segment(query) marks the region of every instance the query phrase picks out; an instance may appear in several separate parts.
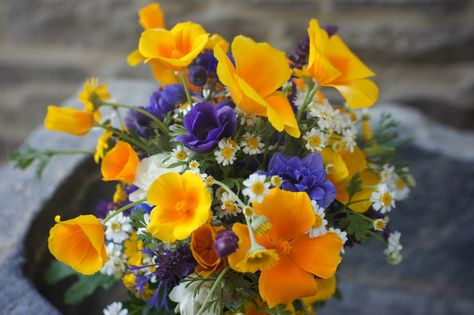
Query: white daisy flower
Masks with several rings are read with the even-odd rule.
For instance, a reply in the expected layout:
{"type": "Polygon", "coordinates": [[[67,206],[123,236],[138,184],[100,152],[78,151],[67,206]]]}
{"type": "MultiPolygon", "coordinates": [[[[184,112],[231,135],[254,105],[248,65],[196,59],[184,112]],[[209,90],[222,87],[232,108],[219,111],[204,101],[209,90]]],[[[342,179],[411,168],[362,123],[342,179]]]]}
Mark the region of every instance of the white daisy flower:
{"type": "Polygon", "coordinates": [[[239,208],[235,201],[235,200],[232,195],[226,192],[224,192],[221,196],[220,200],[221,202],[221,207],[218,212],[217,214],[218,218],[222,218],[227,215],[232,215],[234,216],[243,211],[239,208]]]}
{"type": "Polygon", "coordinates": [[[388,189],[390,188],[385,184],[379,184],[377,190],[372,193],[370,199],[371,202],[373,202],[373,208],[377,211],[381,212],[382,213],[386,213],[390,212],[394,207],[395,209],[395,202],[394,193],[388,189]]]}
{"type": "Polygon", "coordinates": [[[249,155],[253,155],[261,153],[263,148],[264,148],[264,144],[261,141],[261,137],[257,135],[248,132],[244,134],[243,139],[240,144],[242,148],[243,152],[249,155]]]}
{"type": "Polygon", "coordinates": [[[342,141],[345,145],[348,152],[354,152],[355,146],[356,146],[355,133],[350,129],[348,129],[343,132],[342,141]]]}
{"type": "Polygon", "coordinates": [[[236,108],[236,111],[240,118],[240,123],[243,127],[245,125],[249,126],[253,126],[256,125],[258,118],[258,116],[248,113],[238,108],[236,108]]]}
{"type": "Polygon", "coordinates": [[[113,302],[104,309],[103,312],[104,315],[128,315],[128,311],[125,307],[124,309],[121,302],[113,302]]]}
{"type": "Polygon", "coordinates": [[[181,145],[178,145],[177,147],[172,150],[173,155],[174,159],[181,162],[184,161],[188,160],[190,153],[188,149],[181,145]]]}
{"type": "Polygon", "coordinates": [[[235,142],[232,142],[226,139],[223,139],[219,141],[218,146],[218,150],[214,151],[214,154],[218,163],[224,165],[222,166],[232,165],[236,159],[235,155],[237,150],[238,150],[238,145],[235,144],[235,142]]]}
{"type": "Polygon", "coordinates": [[[325,218],[325,213],[324,208],[320,207],[316,202],[317,201],[312,200],[311,202],[313,207],[313,211],[315,215],[316,219],[313,225],[309,231],[309,234],[310,238],[318,237],[323,235],[327,233],[326,224],[327,226],[328,222],[325,218]]]}
{"type": "Polygon", "coordinates": [[[100,272],[103,274],[111,276],[115,276],[116,278],[120,278],[126,270],[126,256],[122,252],[122,246],[114,243],[108,243],[106,247],[108,258],[107,262],[104,265],[100,272]]]}
{"type": "Polygon", "coordinates": [[[123,213],[118,213],[117,215],[113,216],[110,220],[105,223],[106,228],[105,235],[107,240],[112,241],[116,243],[121,243],[127,239],[131,230],[132,232],[131,220],[128,216],[124,216],[123,213]]]}
{"type": "Polygon", "coordinates": [[[395,200],[399,201],[407,198],[409,194],[410,190],[407,184],[402,178],[397,175],[395,175],[395,179],[391,186],[392,189],[394,190],[395,200]]]}
{"type": "Polygon", "coordinates": [[[380,218],[373,221],[373,229],[376,231],[383,231],[385,229],[386,225],[386,221],[383,219],[380,218]]]}
{"type": "Polygon", "coordinates": [[[344,248],[344,244],[348,241],[347,234],[346,232],[341,230],[338,228],[329,227],[328,232],[336,233],[338,237],[339,237],[341,241],[343,246],[341,252],[342,253],[344,254],[345,252],[344,248]]]}
{"type": "Polygon", "coordinates": [[[384,164],[380,173],[381,183],[390,185],[391,184],[394,182],[396,174],[395,171],[395,167],[391,165],[387,164],[384,164]]]}
{"type": "Polygon", "coordinates": [[[308,116],[311,117],[318,118],[318,124],[319,128],[324,130],[327,129],[332,130],[336,127],[338,116],[339,111],[334,109],[329,103],[326,98],[323,103],[315,103],[311,106],[309,108],[308,116]]]}
{"type": "Polygon", "coordinates": [[[402,260],[403,256],[401,255],[401,251],[403,247],[400,243],[401,232],[396,231],[389,234],[387,247],[384,251],[384,253],[387,257],[387,261],[392,264],[399,264],[402,260]]]}
{"type": "Polygon", "coordinates": [[[325,146],[327,142],[328,136],[323,132],[314,128],[313,128],[303,136],[303,138],[306,142],[305,146],[309,151],[314,152],[318,152],[322,150],[325,146]]]}
{"type": "Polygon", "coordinates": [[[241,192],[245,195],[249,197],[249,201],[254,202],[261,203],[266,195],[268,195],[270,191],[269,186],[270,188],[270,183],[266,183],[266,176],[253,173],[248,179],[246,179],[243,183],[246,188],[241,192]]]}

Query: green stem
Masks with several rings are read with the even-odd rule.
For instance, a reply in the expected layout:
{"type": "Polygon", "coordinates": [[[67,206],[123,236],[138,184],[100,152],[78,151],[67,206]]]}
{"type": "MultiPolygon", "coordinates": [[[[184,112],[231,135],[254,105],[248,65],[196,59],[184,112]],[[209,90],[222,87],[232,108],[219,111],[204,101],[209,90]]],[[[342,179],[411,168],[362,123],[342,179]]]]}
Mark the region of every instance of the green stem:
{"type": "Polygon", "coordinates": [[[135,145],[136,147],[140,148],[146,152],[151,153],[152,153],[148,147],[142,143],[136,140],[125,133],[123,132],[108,126],[100,124],[97,124],[97,126],[107,130],[111,132],[117,136],[118,137],[123,139],[131,144],[135,145]]]}
{"type": "Polygon", "coordinates": [[[146,201],[147,201],[147,199],[143,199],[126,205],[119,209],[111,213],[105,218],[103,222],[104,224],[106,223],[115,216],[129,209],[146,201]]]}
{"type": "Polygon", "coordinates": [[[192,100],[191,95],[186,83],[185,76],[185,74],[183,70],[182,72],[180,72],[178,76],[179,80],[183,86],[187,99],[189,106],[192,106],[192,100]]]}
{"type": "Polygon", "coordinates": [[[214,293],[218,286],[222,281],[225,275],[228,271],[231,268],[227,267],[219,274],[219,275],[214,283],[199,310],[196,314],[197,315],[199,315],[203,313],[209,301],[214,294],[214,293]]]}
{"type": "Polygon", "coordinates": [[[244,202],[240,200],[240,199],[228,186],[221,182],[217,180],[214,180],[215,184],[216,184],[222,188],[231,195],[234,196],[234,197],[239,205],[240,206],[242,207],[242,210],[244,210],[246,206],[244,202]]]}
{"type": "Polygon", "coordinates": [[[303,113],[305,112],[307,108],[314,96],[318,88],[319,87],[315,84],[308,92],[301,107],[298,111],[297,116],[297,120],[298,122],[301,121],[303,113]]]}
{"type": "Polygon", "coordinates": [[[88,150],[45,150],[43,153],[48,156],[59,155],[72,155],[79,154],[92,155],[96,152],[88,150]]]}
{"type": "Polygon", "coordinates": [[[169,130],[168,129],[161,120],[160,120],[155,116],[147,111],[135,106],[123,104],[106,102],[104,102],[100,105],[105,106],[109,106],[115,108],[124,108],[139,112],[144,115],[150,118],[158,127],[163,133],[167,135],[169,134],[169,130]]]}
{"type": "Polygon", "coordinates": [[[350,205],[362,202],[366,202],[371,200],[369,199],[359,199],[361,200],[352,201],[346,204],[347,207],[350,205]]]}

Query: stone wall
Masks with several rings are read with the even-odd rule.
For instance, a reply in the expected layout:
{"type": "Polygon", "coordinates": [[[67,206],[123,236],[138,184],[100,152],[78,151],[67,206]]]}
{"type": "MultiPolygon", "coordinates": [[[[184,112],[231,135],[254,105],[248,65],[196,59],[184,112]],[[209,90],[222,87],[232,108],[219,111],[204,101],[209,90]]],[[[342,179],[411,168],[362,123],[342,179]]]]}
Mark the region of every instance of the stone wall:
{"type": "MultiPolygon", "coordinates": [[[[258,40],[269,41],[278,48],[290,51],[299,38],[304,35],[308,19],[315,16],[324,24],[340,25],[340,33],[353,49],[376,71],[383,101],[400,101],[419,108],[445,122],[461,128],[474,128],[474,67],[474,1],[466,0],[197,0],[161,0],[168,26],[183,20],[192,20],[202,24],[211,32],[218,32],[229,38],[241,32],[258,40]]],[[[42,122],[47,104],[59,102],[72,93],[87,76],[94,75],[104,78],[147,78],[147,68],[130,69],[125,62],[125,55],[136,47],[140,29],[135,11],[147,1],[111,0],[0,0],[0,161],[4,159],[6,149],[16,147],[34,127],[42,122]]]]}

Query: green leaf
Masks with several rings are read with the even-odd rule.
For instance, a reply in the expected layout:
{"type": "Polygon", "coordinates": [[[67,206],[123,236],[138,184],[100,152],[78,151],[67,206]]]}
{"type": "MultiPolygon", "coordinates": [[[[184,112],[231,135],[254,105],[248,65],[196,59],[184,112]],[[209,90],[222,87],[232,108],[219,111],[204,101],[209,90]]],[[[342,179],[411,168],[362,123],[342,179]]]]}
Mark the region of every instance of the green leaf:
{"type": "Polygon", "coordinates": [[[351,201],[353,196],[357,193],[361,191],[362,191],[362,182],[359,171],[358,173],[357,171],[351,178],[346,187],[346,189],[349,195],[349,202],[351,201]]]}
{"type": "Polygon", "coordinates": [[[81,303],[84,299],[93,293],[97,288],[109,289],[117,280],[116,278],[99,273],[97,273],[91,276],[79,275],[78,277],[78,281],[66,290],[64,297],[64,303],[68,305],[73,305],[81,303]]]}
{"type": "Polygon", "coordinates": [[[50,285],[54,284],[68,277],[76,274],[76,272],[70,267],[58,261],[53,261],[45,272],[44,277],[45,282],[50,285]]]}
{"type": "Polygon", "coordinates": [[[372,220],[364,215],[359,213],[354,212],[346,207],[346,217],[340,220],[340,224],[341,228],[345,230],[349,235],[353,236],[356,241],[360,242],[364,242],[370,237],[373,226],[372,220]]]}

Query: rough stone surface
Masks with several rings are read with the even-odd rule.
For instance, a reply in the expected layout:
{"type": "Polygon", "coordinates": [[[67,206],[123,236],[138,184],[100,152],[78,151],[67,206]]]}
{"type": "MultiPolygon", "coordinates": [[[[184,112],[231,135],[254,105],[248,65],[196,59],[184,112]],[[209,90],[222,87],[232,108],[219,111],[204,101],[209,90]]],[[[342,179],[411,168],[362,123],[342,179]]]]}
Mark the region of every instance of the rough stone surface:
{"type": "MultiPolygon", "coordinates": [[[[261,41],[269,41],[279,49],[291,51],[298,40],[305,34],[309,18],[316,17],[324,24],[339,24],[341,37],[377,72],[376,82],[380,85],[382,102],[390,101],[401,102],[420,109],[437,119],[456,127],[473,129],[474,107],[474,2],[467,0],[201,0],[161,0],[169,27],[180,21],[191,20],[201,23],[211,32],[220,32],[228,38],[242,33],[261,41]]],[[[126,65],[125,56],[136,47],[140,31],[135,11],[149,1],[93,0],[72,1],[56,0],[16,0],[0,2],[0,162],[5,160],[5,151],[18,145],[43,119],[45,107],[50,103],[56,103],[73,93],[77,85],[88,76],[131,78],[150,78],[147,67],[130,68],[126,65]]]]}
{"type": "MultiPolygon", "coordinates": [[[[0,169],[0,200],[4,201],[1,212],[2,216],[0,223],[0,282],[2,286],[0,294],[0,309],[7,314],[17,315],[32,314],[50,315],[59,314],[50,304],[43,299],[32,285],[29,280],[25,279],[22,271],[25,260],[24,243],[26,235],[39,212],[49,201],[58,189],[65,185],[74,172],[85,158],[80,156],[59,157],[45,169],[42,180],[35,179],[33,169],[22,171],[13,169],[10,163],[0,169]]],[[[95,143],[99,133],[94,131],[85,137],[73,137],[58,133],[49,132],[39,127],[24,143],[38,148],[91,150],[95,147],[95,143]]],[[[146,101],[148,96],[154,88],[154,84],[150,82],[116,81],[111,80],[109,83],[110,89],[118,101],[139,105],[146,101]]],[[[72,189],[62,196],[66,205],[68,199],[73,199],[80,193],[78,190],[72,189]]],[[[80,106],[73,96],[63,103],[68,106],[80,106]]],[[[45,250],[46,243],[42,243],[33,252],[37,255],[45,250]]],[[[50,214],[50,222],[53,222],[54,215],[50,214]]],[[[45,224],[44,229],[48,229],[45,224]]]]}

